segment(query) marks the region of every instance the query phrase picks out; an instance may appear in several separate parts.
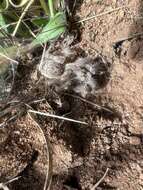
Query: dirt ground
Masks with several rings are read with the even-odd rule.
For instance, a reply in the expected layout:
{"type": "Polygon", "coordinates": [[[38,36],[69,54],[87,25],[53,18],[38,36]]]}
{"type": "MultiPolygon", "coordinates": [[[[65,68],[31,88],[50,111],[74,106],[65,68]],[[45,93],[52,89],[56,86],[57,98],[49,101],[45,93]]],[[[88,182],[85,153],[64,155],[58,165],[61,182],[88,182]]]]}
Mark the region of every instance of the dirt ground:
{"type": "MultiPolygon", "coordinates": [[[[76,46],[82,49],[82,54],[95,57],[99,54],[107,58],[111,64],[110,78],[105,87],[100,89],[92,98],[90,103],[68,94],[61,95],[64,102],[69,104],[60,110],[53,100],[58,99],[57,95],[48,90],[48,93],[43,86],[45,86],[44,80],[38,81],[34,69],[39,60],[34,58],[34,61],[28,60],[26,64],[24,63],[19,67],[17,79],[11,95],[13,101],[9,109],[13,110],[4,115],[1,122],[16,115],[16,120],[9,122],[4,128],[0,128],[0,183],[3,183],[17,176],[22,176],[18,179],[8,185],[10,190],[22,189],[37,190],[43,189],[45,182],[47,172],[51,173],[51,166],[53,171],[51,190],[95,190],[91,188],[102,178],[107,169],[109,169],[107,174],[101,183],[95,188],[98,190],[143,190],[143,85],[143,2],[140,0],[86,0],[77,2],[76,16],[81,20],[94,15],[100,15],[96,18],[92,19],[77,24],[80,29],[80,38],[76,46]],[[87,122],[89,125],[83,125],[42,116],[35,116],[25,112],[26,108],[41,111],[46,111],[53,114],[62,115],[87,122]],[[47,144],[51,146],[47,152],[47,144]],[[115,9],[113,12],[109,13],[111,9],[115,9]],[[16,104],[14,101],[21,102],[16,104]],[[99,13],[107,13],[102,15],[99,13]]],[[[50,184],[50,176],[46,182],[50,184]]]]}

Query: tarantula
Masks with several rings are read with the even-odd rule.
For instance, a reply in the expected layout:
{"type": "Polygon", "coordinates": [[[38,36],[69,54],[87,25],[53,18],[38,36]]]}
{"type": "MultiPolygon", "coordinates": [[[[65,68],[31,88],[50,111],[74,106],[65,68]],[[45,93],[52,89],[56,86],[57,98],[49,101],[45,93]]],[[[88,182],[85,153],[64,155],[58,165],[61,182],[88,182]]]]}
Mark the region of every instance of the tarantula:
{"type": "Polygon", "coordinates": [[[110,64],[106,61],[106,59],[100,56],[98,56],[94,59],[89,57],[78,57],[76,51],[68,46],[62,46],[62,48],[58,48],[60,47],[58,46],[46,51],[42,61],[39,67],[39,71],[40,71],[42,75],[46,77],[48,82],[48,85],[53,86],[54,86],[56,91],[58,92],[62,92],[64,91],[69,92],[73,92],[82,96],[83,97],[85,97],[90,94],[94,94],[96,90],[97,90],[103,86],[109,79],[109,68],[110,64]]]}

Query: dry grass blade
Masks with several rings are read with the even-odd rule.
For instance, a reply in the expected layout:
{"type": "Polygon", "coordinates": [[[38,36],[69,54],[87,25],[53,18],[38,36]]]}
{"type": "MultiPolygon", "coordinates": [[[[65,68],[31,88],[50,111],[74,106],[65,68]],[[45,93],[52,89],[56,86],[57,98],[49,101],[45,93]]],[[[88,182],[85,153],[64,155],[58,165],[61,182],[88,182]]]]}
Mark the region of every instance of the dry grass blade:
{"type": "MultiPolygon", "coordinates": [[[[8,60],[14,63],[18,64],[18,61],[15,60],[2,53],[0,53],[0,56],[7,59],[8,60]]],[[[0,60],[0,64],[2,61],[3,60],[0,60]]]]}
{"type": "Polygon", "coordinates": [[[76,95],[68,94],[70,93],[64,93],[67,95],[80,100],[84,102],[97,108],[101,110],[104,110],[108,112],[112,113],[114,112],[109,109],[105,107],[99,105],[86,99],[76,95]]]}
{"type": "Polygon", "coordinates": [[[46,144],[47,154],[47,158],[48,162],[47,166],[46,177],[43,190],[50,190],[51,183],[52,179],[52,155],[50,149],[50,144],[45,136],[44,132],[43,131],[39,125],[33,118],[29,113],[28,115],[30,118],[35,124],[41,132],[43,135],[44,140],[46,144]]]}
{"type": "Polygon", "coordinates": [[[143,35],[143,32],[139,32],[141,33],[136,33],[131,35],[127,37],[125,37],[121,39],[120,39],[113,44],[123,43],[121,42],[132,40],[132,39],[137,38],[143,35]]]}
{"type": "Polygon", "coordinates": [[[113,12],[117,11],[126,7],[127,6],[124,6],[120,7],[107,11],[93,16],[89,17],[86,18],[81,20],[77,21],[77,23],[82,23],[86,21],[88,21],[92,19],[95,19],[99,17],[104,16],[113,12]]]}
{"type": "Polygon", "coordinates": [[[12,179],[11,179],[4,184],[7,185],[11,183],[20,179],[21,177],[22,176],[17,176],[19,177],[16,177],[12,179]]]}
{"type": "Polygon", "coordinates": [[[0,124],[0,128],[1,128],[5,127],[8,123],[12,121],[18,117],[17,113],[16,115],[13,116],[9,118],[5,121],[1,123],[0,124]]]}
{"type": "Polygon", "coordinates": [[[8,190],[10,189],[6,186],[9,184],[19,179],[20,177],[21,179],[21,176],[17,176],[19,177],[16,177],[12,179],[11,179],[8,181],[4,183],[0,183],[0,189],[4,190],[8,190]]]}
{"type": "Polygon", "coordinates": [[[18,21],[14,31],[13,32],[12,36],[15,36],[21,22],[26,13],[31,5],[33,4],[34,0],[30,0],[26,7],[25,6],[24,13],[23,11],[18,21]]]}
{"type": "Polygon", "coordinates": [[[43,61],[44,61],[44,58],[46,50],[46,43],[44,46],[42,55],[39,66],[39,70],[41,70],[43,61]]]}
{"type": "Polygon", "coordinates": [[[107,168],[104,175],[103,176],[91,189],[89,190],[95,190],[104,179],[106,176],[109,170],[109,168],[107,168]]]}
{"type": "Polygon", "coordinates": [[[29,113],[33,113],[44,116],[55,118],[62,120],[68,121],[80,124],[87,125],[88,125],[88,123],[81,121],[72,119],[65,117],[52,114],[48,113],[41,112],[33,110],[28,110],[29,113]]]}
{"type": "Polygon", "coordinates": [[[0,189],[3,190],[9,190],[9,189],[5,184],[1,183],[0,184],[0,189]]]}

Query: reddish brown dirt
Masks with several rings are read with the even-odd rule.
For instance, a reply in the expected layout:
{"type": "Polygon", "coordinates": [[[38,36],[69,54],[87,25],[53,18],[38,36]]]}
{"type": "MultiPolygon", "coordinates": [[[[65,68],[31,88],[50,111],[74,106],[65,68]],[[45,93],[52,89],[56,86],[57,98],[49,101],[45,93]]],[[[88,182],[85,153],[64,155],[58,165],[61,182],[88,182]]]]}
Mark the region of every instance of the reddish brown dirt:
{"type": "MultiPolygon", "coordinates": [[[[53,161],[53,180],[51,189],[56,190],[90,190],[94,184],[98,182],[104,174],[108,167],[109,171],[104,179],[96,189],[101,190],[143,190],[143,113],[142,115],[143,108],[143,52],[143,35],[135,37],[134,34],[143,32],[143,25],[142,14],[143,2],[139,0],[86,0],[80,3],[77,15],[80,19],[105,12],[118,7],[122,7],[121,9],[97,18],[86,21],[80,25],[81,39],[78,45],[86,54],[94,57],[98,54],[105,56],[112,64],[110,80],[106,86],[95,94],[94,98],[92,97],[91,101],[97,103],[101,108],[84,103],[80,100],[67,95],[62,98],[67,100],[70,105],[63,110],[59,110],[53,103],[52,99],[59,97],[52,96],[50,91],[46,96],[46,101],[36,104],[29,104],[35,109],[57,114],[70,114],[66,116],[88,122],[88,126],[81,125],[52,119],[41,116],[35,118],[44,131],[47,139],[51,142],[53,161]],[[134,37],[132,39],[121,41],[130,37],[134,37]],[[103,109],[104,107],[109,109],[103,109]]],[[[5,144],[8,137],[12,142],[9,146],[8,152],[5,151],[7,158],[3,167],[5,171],[0,173],[3,177],[4,181],[10,177],[14,177],[24,171],[30,163],[31,164],[26,175],[30,180],[26,180],[25,173],[21,180],[11,184],[10,189],[19,189],[20,186],[23,190],[28,188],[37,190],[42,189],[44,184],[46,163],[45,150],[43,150],[44,142],[42,135],[38,128],[30,121],[28,116],[24,116],[8,126],[7,130],[9,135],[5,138],[7,131],[3,130],[1,134],[3,138],[0,143],[5,144]],[[39,153],[36,161],[31,162],[32,156],[35,150],[39,153]],[[8,162],[12,167],[6,167],[8,162]],[[12,149],[14,154],[9,151],[12,149]],[[16,167],[16,170],[11,169],[16,167]],[[20,131],[15,133],[13,131],[20,131]]],[[[36,88],[35,82],[35,73],[31,73],[29,68],[23,66],[22,72],[19,71],[21,77],[23,73],[27,73],[26,79],[20,78],[16,85],[17,89],[16,93],[17,99],[21,99],[27,103],[36,99],[42,99],[46,90],[42,88],[36,88]]],[[[0,158],[0,167],[2,160],[0,158]]],[[[36,83],[38,85],[43,83],[36,83]]]]}
{"type": "MultiPolygon", "coordinates": [[[[95,3],[95,1],[86,1],[82,5],[81,10],[79,14],[82,18],[110,10],[116,7],[126,6],[126,7],[112,13],[85,22],[82,27],[82,40],[80,44],[87,54],[94,56],[97,52],[107,56],[107,57],[112,59],[113,63],[111,79],[105,90],[105,94],[101,94],[101,100],[103,104],[113,108],[119,112],[121,116],[120,123],[114,118],[107,117],[103,114],[98,120],[96,124],[98,127],[94,130],[101,129],[100,134],[97,138],[93,138],[93,144],[90,151],[92,158],[88,157],[86,163],[88,163],[86,169],[87,175],[86,175],[91,184],[95,183],[99,179],[98,175],[104,171],[106,167],[112,168],[111,169],[107,178],[106,176],[105,182],[101,184],[101,189],[126,189],[143,189],[142,179],[143,180],[142,170],[143,152],[142,142],[143,138],[142,117],[142,110],[143,98],[142,94],[143,88],[143,76],[142,71],[143,67],[142,62],[142,36],[130,40],[126,40],[121,43],[116,43],[119,41],[127,38],[143,31],[143,22],[141,18],[142,13],[141,12],[143,3],[140,1],[129,0],[131,1],[100,1],[99,3],[95,3]],[[95,170],[95,175],[91,175],[91,170],[95,170]],[[90,167],[88,166],[90,162],[90,167]]],[[[84,177],[80,179],[85,185],[84,189],[88,188],[87,182],[84,177]]]]}

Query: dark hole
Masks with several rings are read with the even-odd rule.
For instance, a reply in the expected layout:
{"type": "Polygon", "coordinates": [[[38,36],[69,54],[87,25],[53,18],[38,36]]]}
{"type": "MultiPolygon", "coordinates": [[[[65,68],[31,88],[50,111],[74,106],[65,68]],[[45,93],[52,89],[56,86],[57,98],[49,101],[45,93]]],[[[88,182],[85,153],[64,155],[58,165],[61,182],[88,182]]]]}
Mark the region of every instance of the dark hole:
{"type": "Polygon", "coordinates": [[[99,186],[100,188],[104,190],[104,189],[109,190],[117,190],[117,188],[109,185],[105,183],[101,183],[99,186]]]}
{"type": "Polygon", "coordinates": [[[39,154],[37,150],[36,149],[33,153],[32,157],[25,169],[18,175],[21,176],[26,176],[27,175],[29,170],[37,159],[38,159],[38,156],[39,154]]]}
{"type": "Polygon", "coordinates": [[[124,41],[121,41],[114,43],[113,46],[114,51],[116,55],[120,57],[120,56],[122,49],[122,45],[124,41]]]}
{"type": "Polygon", "coordinates": [[[82,190],[80,185],[79,184],[78,179],[74,176],[69,176],[67,180],[65,181],[64,185],[68,186],[72,188],[74,188],[78,190],[82,190]]]}

